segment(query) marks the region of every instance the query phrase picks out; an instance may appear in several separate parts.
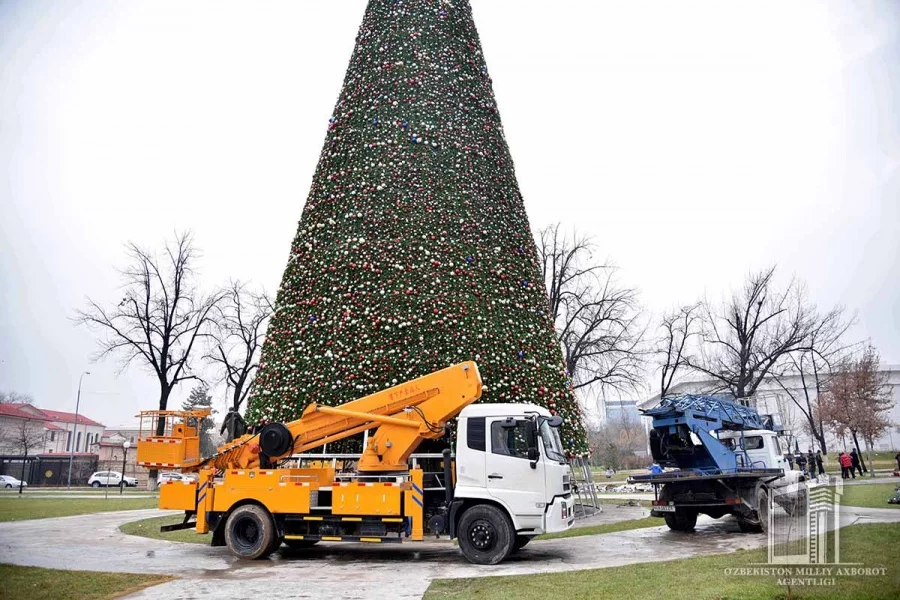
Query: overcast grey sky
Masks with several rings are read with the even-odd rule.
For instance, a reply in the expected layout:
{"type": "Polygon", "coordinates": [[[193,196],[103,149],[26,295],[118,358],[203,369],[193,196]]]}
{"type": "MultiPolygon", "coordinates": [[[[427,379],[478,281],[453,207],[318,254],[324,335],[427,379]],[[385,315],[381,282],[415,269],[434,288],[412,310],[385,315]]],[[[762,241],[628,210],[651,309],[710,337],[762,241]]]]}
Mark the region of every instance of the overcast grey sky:
{"type": "MultiPolygon", "coordinates": [[[[815,301],[824,306],[842,303],[860,316],[852,337],[873,340],[888,363],[900,360],[900,2],[730,2],[722,0],[662,2],[471,0],[533,229],[559,220],[592,235],[653,313],[704,296],[722,297],[750,271],[777,261],[783,280],[795,275],[805,280],[815,301]]],[[[30,393],[42,407],[73,411],[79,373],[88,368],[81,410],[111,427],[130,420],[140,407],[152,408],[158,396],[154,379],[136,367],[117,379],[115,363],[88,364],[95,347],[91,332],[75,328],[69,318],[87,295],[108,303],[120,299],[114,267],[122,264],[125,241],[157,246],[174,230],[192,229],[203,252],[202,278],[210,287],[233,277],[277,288],[363,13],[365,0],[240,2],[0,0],[0,388],[30,393]]]]}

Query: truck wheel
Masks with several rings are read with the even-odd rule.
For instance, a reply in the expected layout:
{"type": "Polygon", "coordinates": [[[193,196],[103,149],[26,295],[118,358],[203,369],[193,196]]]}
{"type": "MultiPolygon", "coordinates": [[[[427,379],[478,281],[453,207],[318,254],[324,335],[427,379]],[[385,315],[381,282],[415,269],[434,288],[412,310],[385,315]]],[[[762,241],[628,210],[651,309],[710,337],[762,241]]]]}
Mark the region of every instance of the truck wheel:
{"type": "Polygon", "coordinates": [[[272,551],[273,539],[277,539],[274,522],[268,512],[260,506],[254,505],[244,505],[234,510],[228,518],[225,527],[225,537],[226,545],[233,554],[241,558],[254,559],[265,557],[272,551]]]}
{"type": "Polygon", "coordinates": [[[672,531],[690,532],[695,529],[698,513],[694,511],[676,510],[675,514],[667,513],[664,516],[666,524],[672,531]]]}
{"type": "Polygon", "coordinates": [[[801,517],[805,515],[807,511],[807,499],[806,494],[801,491],[791,497],[789,501],[783,505],[785,512],[792,517],[801,517]]]}
{"type": "Polygon", "coordinates": [[[767,532],[769,523],[768,524],[769,512],[769,499],[768,492],[764,489],[760,489],[757,496],[758,507],[757,512],[759,520],[759,525],[760,529],[763,533],[767,532]]]}
{"type": "Polygon", "coordinates": [[[516,535],[512,550],[512,552],[516,552],[524,547],[532,540],[534,536],[516,535]]]}
{"type": "Polygon", "coordinates": [[[465,557],[471,562],[475,564],[495,565],[503,560],[512,552],[515,539],[515,532],[506,514],[496,507],[491,505],[481,504],[472,507],[465,511],[460,520],[458,531],[459,545],[465,557]]]}
{"type": "Polygon", "coordinates": [[[317,544],[319,540],[304,540],[288,539],[284,539],[283,542],[286,546],[292,550],[301,550],[310,548],[317,544]]]}
{"type": "Polygon", "coordinates": [[[736,517],[737,522],[741,532],[746,533],[757,533],[761,531],[761,527],[759,523],[751,520],[740,517],[736,517]]]}

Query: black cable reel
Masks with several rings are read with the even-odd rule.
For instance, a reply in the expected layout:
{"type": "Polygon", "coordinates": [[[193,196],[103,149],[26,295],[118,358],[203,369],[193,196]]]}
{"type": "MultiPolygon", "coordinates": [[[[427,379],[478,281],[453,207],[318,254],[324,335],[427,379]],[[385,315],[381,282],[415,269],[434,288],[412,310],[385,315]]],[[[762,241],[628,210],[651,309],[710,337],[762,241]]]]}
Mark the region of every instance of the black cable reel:
{"type": "Polygon", "coordinates": [[[261,466],[266,469],[270,463],[269,457],[279,457],[291,451],[293,447],[293,439],[289,429],[282,423],[271,423],[264,426],[259,433],[259,443],[261,454],[261,466]]]}

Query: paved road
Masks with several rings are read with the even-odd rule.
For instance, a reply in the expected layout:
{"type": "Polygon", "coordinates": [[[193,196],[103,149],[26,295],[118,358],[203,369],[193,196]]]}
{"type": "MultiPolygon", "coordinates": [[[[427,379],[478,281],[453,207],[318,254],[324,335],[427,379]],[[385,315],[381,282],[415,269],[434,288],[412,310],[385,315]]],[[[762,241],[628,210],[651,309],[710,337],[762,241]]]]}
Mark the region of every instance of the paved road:
{"type": "MultiPolygon", "coordinates": [[[[730,517],[717,521],[701,517],[696,534],[676,534],[662,527],[591,536],[535,542],[503,564],[490,567],[469,565],[452,543],[436,541],[387,546],[323,544],[307,551],[277,553],[266,561],[240,561],[230,556],[226,549],[197,544],[168,542],[124,535],[117,529],[121,524],[162,514],[151,509],[6,523],[0,524],[0,563],[96,571],[177,574],[181,579],[141,591],[130,598],[149,600],[201,598],[271,597],[370,599],[420,598],[433,579],[540,573],[615,566],[756,548],[766,543],[763,534],[739,534],[736,523],[730,517]]],[[[842,507],[842,524],[900,521],[900,510],[842,507]]],[[[642,509],[609,507],[594,521],[638,517],[642,509]]]]}

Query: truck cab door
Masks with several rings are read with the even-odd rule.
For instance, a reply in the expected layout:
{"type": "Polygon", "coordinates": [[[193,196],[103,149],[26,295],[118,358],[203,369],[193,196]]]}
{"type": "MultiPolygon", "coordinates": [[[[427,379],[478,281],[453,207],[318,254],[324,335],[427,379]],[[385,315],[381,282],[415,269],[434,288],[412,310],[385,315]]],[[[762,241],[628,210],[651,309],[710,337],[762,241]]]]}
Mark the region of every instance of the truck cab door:
{"type": "Polygon", "coordinates": [[[514,520],[519,528],[528,528],[533,521],[539,528],[547,500],[545,490],[545,466],[539,456],[534,468],[529,460],[525,418],[497,417],[488,419],[487,428],[488,447],[485,456],[486,487],[490,496],[507,506],[513,514],[514,520]]]}

